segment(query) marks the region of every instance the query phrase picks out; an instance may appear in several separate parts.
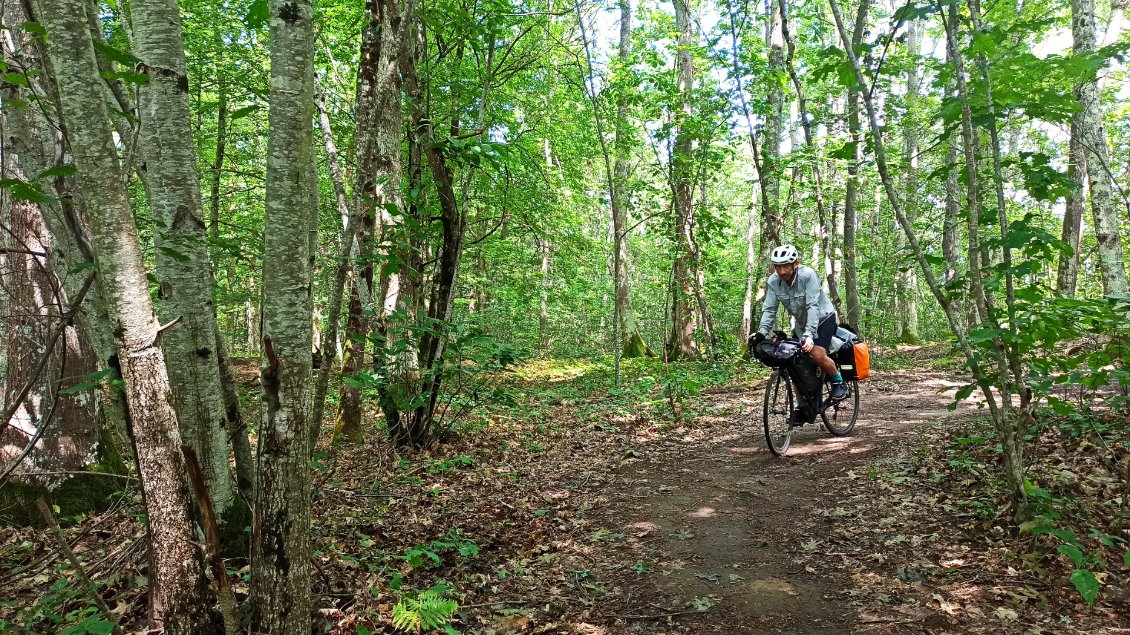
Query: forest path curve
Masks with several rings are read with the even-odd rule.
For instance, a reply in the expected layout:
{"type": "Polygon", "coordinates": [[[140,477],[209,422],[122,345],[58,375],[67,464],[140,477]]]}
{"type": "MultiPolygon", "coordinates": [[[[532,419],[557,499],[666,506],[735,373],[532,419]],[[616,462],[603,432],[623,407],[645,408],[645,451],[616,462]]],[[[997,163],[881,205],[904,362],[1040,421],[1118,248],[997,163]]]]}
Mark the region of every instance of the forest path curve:
{"type": "MultiPolygon", "coordinates": [[[[630,537],[622,565],[637,575],[623,582],[628,589],[610,632],[641,633],[858,633],[883,622],[851,602],[853,582],[844,570],[831,566],[818,571],[797,557],[800,552],[828,546],[822,539],[850,527],[836,512],[843,498],[851,495],[850,470],[866,467],[906,447],[916,431],[951,418],[969,418],[977,410],[972,399],[953,412],[947,409],[958,382],[944,373],[918,370],[889,372],[861,383],[860,419],[851,437],[832,437],[819,424],[800,428],[786,457],[776,459],[766,447],[761,428],[761,388],[704,395],[711,412],[703,423],[644,451],[642,459],[622,471],[609,489],[605,525],[630,537]]],[[[837,553],[824,553],[825,558],[837,560],[837,553]]]]}

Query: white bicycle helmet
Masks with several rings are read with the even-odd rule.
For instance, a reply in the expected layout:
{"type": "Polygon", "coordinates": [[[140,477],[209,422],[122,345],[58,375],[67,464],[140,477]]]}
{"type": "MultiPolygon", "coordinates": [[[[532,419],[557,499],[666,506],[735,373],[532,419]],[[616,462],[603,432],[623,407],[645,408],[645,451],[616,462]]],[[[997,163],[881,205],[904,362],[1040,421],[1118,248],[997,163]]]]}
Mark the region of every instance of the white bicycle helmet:
{"type": "Polygon", "coordinates": [[[790,264],[798,261],[799,257],[799,253],[795,246],[790,244],[786,244],[773,249],[771,253],[771,262],[775,265],[790,264]]]}

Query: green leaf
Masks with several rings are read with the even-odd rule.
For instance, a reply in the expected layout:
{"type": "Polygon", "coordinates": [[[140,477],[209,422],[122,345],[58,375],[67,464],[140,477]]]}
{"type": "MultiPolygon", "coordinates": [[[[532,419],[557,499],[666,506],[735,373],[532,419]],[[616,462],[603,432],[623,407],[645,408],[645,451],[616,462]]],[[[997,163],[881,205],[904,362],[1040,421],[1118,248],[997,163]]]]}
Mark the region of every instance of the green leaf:
{"type": "Polygon", "coordinates": [[[846,142],[838,149],[833,151],[828,155],[832,158],[850,160],[855,158],[855,154],[860,142],[856,141],[846,142]]]}
{"type": "Polygon", "coordinates": [[[1092,605],[1097,597],[1100,590],[1100,586],[1096,577],[1091,571],[1083,569],[1076,569],[1071,574],[1070,579],[1072,583],[1088,605],[1092,605]]]}
{"type": "Polygon", "coordinates": [[[107,635],[114,631],[115,623],[108,621],[102,620],[93,623],[87,627],[89,632],[90,633],[98,635],[107,635]]]}
{"type": "Polygon", "coordinates": [[[22,27],[24,31],[41,37],[46,36],[46,31],[44,27],[37,22],[32,21],[28,21],[23,23],[22,27]]]}
{"type": "Polygon", "coordinates": [[[1055,413],[1062,416],[1067,415],[1075,411],[1074,407],[1071,403],[1051,395],[1045,397],[1055,413]]]}
{"type": "Polygon", "coordinates": [[[69,269],[68,273],[72,275],[79,273],[86,270],[94,268],[95,264],[92,262],[87,261],[83,261],[76,264],[69,269]]]}
{"type": "Polygon", "coordinates": [[[967,52],[971,55],[983,54],[990,55],[996,50],[998,43],[997,34],[986,32],[982,32],[973,34],[972,43],[967,52]]]}
{"type": "Polygon", "coordinates": [[[233,121],[247,116],[261,109],[261,104],[251,104],[251,105],[240,108],[234,111],[230,115],[230,119],[233,121]]]}
{"type": "Polygon", "coordinates": [[[269,21],[269,8],[267,0],[254,0],[245,15],[243,20],[248,29],[255,30],[262,28],[269,21]]]}
{"type": "Polygon", "coordinates": [[[121,81],[126,84],[138,85],[139,86],[148,84],[149,78],[147,74],[130,71],[105,71],[99,75],[104,79],[114,81],[121,81]]]}
{"type": "Polygon", "coordinates": [[[1070,544],[1062,544],[1057,546],[1057,551],[1062,554],[1067,555],[1073,562],[1076,567],[1082,566],[1086,559],[1082,550],[1077,546],[1070,544]]]}
{"type": "Polygon", "coordinates": [[[21,73],[15,72],[7,72],[0,75],[0,79],[3,83],[25,87],[29,87],[29,83],[26,76],[21,73]]]}
{"type": "Polygon", "coordinates": [[[63,176],[69,176],[75,174],[77,170],[74,165],[63,165],[50,168],[42,172],[33,179],[34,181],[63,176]]]}
{"type": "Polygon", "coordinates": [[[1124,553],[1123,560],[1125,565],[1130,565],[1130,550],[1129,550],[1124,553]]]}
{"type": "Polygon", "coordinates": [[[108,368],[81,376],[80,382],[68,387],[60,389],[60,394],[73,394],[84,391],[97,386],[104,379],[111,377],[116,372],[112,369],[108,368]]]}
{"type": "Polygon", "coordinates": [[[846,88],[859,88],[860,86],[856,75],[855,70],[850,61],[846,59],[836,66],[837,76],[837,82],[842,86],[846,88]]]}
{"type": "Polygon", "coordinates": [[[93,42],[96,51],[100,53],[110,60],[116,62],[132,69],[143,61],[131,53],[120,50],[104,42],[98,41],[93,42]]]}
{"type": "Polygon", "coordinates": [[[364,626],[356,626],[357,635],[372,635],[372,632],[364,626]]]}
{"type": "Polygon", "coordinates": [[[0,179],[0,189],[9,189],[12,197],[17,200],[22,200],[38,204],[53,201],[54,199],[44,194],[38,184],[25,182],[17,179],[0,179]]]}

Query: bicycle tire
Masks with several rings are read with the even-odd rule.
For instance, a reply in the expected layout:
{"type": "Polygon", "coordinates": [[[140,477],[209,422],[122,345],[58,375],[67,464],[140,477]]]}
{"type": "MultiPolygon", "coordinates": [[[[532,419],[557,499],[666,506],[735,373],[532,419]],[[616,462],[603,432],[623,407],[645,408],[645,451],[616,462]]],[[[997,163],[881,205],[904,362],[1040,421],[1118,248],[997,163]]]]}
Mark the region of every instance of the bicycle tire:
{"type": "MultiPolygon", "coordinates": [[[[859,393],[859,384],[857,380],[844,380],[851,393],[848,397],[836,403],[828,405],[820,413],[825,428],[834,436],[840,437],[849,435],[853,431],[858,419],[860,398],[859,393]]],[[[824,403],[828,402],[832,384],[825,382],[823,394],[824,403]]]]}
{"type": "Polygon", "coordinates": [[[766,442],[771,452],[776,456],[783,456],[789,448],[794,427],[789,420],[794,407],[794,398],[791,383],[787,374],[779,370],[775,370],[768,380],[765,391],[763,407],[763,426],[766,442]]]}

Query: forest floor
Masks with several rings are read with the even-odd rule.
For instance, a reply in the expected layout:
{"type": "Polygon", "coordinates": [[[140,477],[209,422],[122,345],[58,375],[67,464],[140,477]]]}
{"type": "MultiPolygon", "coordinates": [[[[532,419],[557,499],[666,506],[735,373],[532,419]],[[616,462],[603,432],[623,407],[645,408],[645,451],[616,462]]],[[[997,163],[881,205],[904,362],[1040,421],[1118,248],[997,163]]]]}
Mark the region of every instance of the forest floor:
{"type": "MultiPolygon", "coordinates": [[[[1120,474],[1126,422],[1101,417],[1096,424],[1061,422],[1034,429],[1030,445],[1033,497],[1048,499],[1048,517],[1062,516],[1051,533],[1011,527],[993,478],[999,459],[973,397],[947,410],[961,381],[939,348],[905,350],[862,385],[859,425],[851,437],[834,438],[816,425],[801,429],[783,460],[767,452],[759,424],[764,368],[695,366],[669,372],[655,361],[628,362],[621,390],[611,392],[608,365],[591,362],[533,361],[484,388],[490,401],[462,418],[449,440],[424,452],[396,453],[374,431],[367,441],[316,454],[314,518],[318,633],[393,633],[393,617],[450,616],[450,629],[469,634],[540,633],[616,634],[735,633],[1130,633],[1130,555],[1123,556],[1129,532],[1111,526],[1125,489],[1120,474]],[[1071,583],[1075,552],[1102,588],[1093,606],[1086,605],[1071,583]],[[676,397],[677,417],[664,395],[676,397]]],[[[55,632],[98,617],[50,540],[39,529],[0,529],[0,632],[55,632]]],[[[139,498],[134,490],[107,512],[63,520],[72,546],[124,627],[139,633],[145,605],[144,531],[138,522],[139,498]]],[[[227,563],[238,598],[247,597],[249,567],[244,559],[227,563]]],[[[253,390],[249,365],[243,388],[253,390]]]]}

